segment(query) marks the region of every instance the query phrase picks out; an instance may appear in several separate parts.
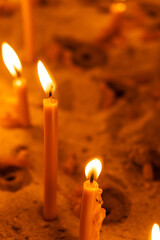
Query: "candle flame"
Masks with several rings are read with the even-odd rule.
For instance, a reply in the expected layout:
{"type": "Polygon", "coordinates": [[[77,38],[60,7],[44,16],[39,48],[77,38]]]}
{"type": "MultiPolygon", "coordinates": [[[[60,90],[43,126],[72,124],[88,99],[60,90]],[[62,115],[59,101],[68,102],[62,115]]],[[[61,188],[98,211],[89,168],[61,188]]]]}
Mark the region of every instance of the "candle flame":
{"type": "Polygon", "coordinates": [[[93,178],[97,179],[100,174],[102,167],[101,161],[98,159],[94,159],[91,161],[86,165],[85,172],[86,177],[90,179],[93,177],[93,178]]]}
{"type": "Polygon", "coordinates": [[[159,225],[158,224],[154,224],[152,228],[151,239],[152,240],[160,240],[160,232],[159,225]]]}
{"type": "Polygon", "coordinates": [[[121,2],[119,3],[113,3],[111,6],[111,11],[112,13],[116,13],[119,12],[120,13],[125,11],[126,9],[127,8],[125,3],[121,2]]]}
{"type": "Polygon", "coordinates": [[[17,77],[18,75],[22,70],[22,66],[20,61],[16,53],[13,49],[8,43],[4,42],[2,45],[2,54],[3,60],[7,68],[12,75],[12,76],[17,77]]]}
{"type": "Polygon", "coordinates": [[[45,67],[41,61],[38,61],[37,68],[40,81],[43,88],[46,93],[54,92],[55,90],[56,85],[55,82],[53,82],[50,76],[45,67]]]}

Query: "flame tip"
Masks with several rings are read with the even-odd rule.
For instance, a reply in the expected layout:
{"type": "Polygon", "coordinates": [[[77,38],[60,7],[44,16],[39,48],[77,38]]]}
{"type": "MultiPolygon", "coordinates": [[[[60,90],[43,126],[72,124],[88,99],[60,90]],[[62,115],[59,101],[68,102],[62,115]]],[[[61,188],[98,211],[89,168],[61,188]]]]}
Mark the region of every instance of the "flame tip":
{"type": "Polygon", "coordinates": [[[17,77],[17,72],[21,72],[22,70],[22,66],[18,56],[14,50],[7,42],[3,42],[2,45],[2,54],[3,60],[6,66],[9,71],[13,76],[17,77]]]}
{"type": "Polygon", "coordinates": [[[122,2],[114,3],[111,5],[111,11],[114,12],[124,12],[127,8],[125,1],[122,2]]]}
{"type": "Polygon", "coordinates": [[[160,231],[159,226],[156,222],[154,225],[153,223],[151,235],[151,240],[159,240],[160,238],[160,231]]]}
{"type": "Polygon", "coordinates": [[[86,177],[91,179],[91,177],[92,179],[94,175],[95,178],[99,178],[98,177],[100,173],[102,168],[102,164],[100,160],[98,158],[94,158],[94,159],[87,163],[89,164],[86,165],[85,172],[86,177]]]}
{"type": "Polygon", "coordinates": [[[54,92],[55,90],[55,82],[53,82],[50,76],[41,60],[38,60],[37,64],[37,68],[40,81],[45,92],[51,92],[49,91],[54,92]]]}

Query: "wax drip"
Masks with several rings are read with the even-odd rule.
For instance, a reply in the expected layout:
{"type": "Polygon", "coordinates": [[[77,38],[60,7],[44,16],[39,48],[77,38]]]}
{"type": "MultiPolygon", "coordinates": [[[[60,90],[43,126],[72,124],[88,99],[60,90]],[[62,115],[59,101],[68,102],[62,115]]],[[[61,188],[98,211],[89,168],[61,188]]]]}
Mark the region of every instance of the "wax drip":
{"type": "Polygon", "coordinates": [[[96,200],[101,206],[103,203],[103,201],[101,197],[100,199],[96,199],[96,200]]]}
{"type": "Polygon", "coordinates": [[[97,194],[95,204],[93,216],[93,225],[92,240],[99,240],[100,238],[100,231],[102,223],[106,215],[106,210],[103,208],[102,207],[103,201],[101,196],[102,192],[102,189],[98,189],[97,192],[97,194]]]}

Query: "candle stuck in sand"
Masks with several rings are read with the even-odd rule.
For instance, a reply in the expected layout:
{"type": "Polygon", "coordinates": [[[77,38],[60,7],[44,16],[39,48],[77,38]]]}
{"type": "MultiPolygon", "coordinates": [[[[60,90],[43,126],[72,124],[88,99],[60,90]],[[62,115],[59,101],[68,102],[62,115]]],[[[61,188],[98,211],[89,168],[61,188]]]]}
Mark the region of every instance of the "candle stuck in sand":
{"type": "Polygon", "coordinates": [[[7,43],[3,43],[2,46],[2,54],[4,62],[7,68],[11,74],[14,78],[13,83],[13,87],[15,94],[16,99],[15,108],[16,115],[20,126],[26,127],[30,126],[30,120],[28,104],[27,92],[27,88],[26,79],[25,79],[21,77],[22,67],[21,63],[17,55],[13,49],[7,43]]]}
{"type": "Polygon", "coordinates": [[[33,8],[33,0],[21,0],[22,15],[23,23],[24,42],[25,52],[26,61],[28,62],[32,62],[34,59],[34,40],[34,27],[33,8]]]}
{"type": "Polygon", "coordinates": [[[43,100],[44,123],[44,172],[45,170],[44,177],[44,207],[43,212],[45,221],[46,220],[53,220],[56,216],[56,209],[57,177],[57,173],[58,151],[58,102],[57,100],[53,98],[53,96],[55,89],[55,84],[51,79],[42,62],[40,61],[39,61],[37,66],[38,68],[38,72],[39,76],[42,86],[46,93],[48,93],[48,98],[43,100]]]}
{"type": "Polygon", "coordinates": [[[124,0],[125,1],[121,1],[112,3],[110,9],[111,14],[110,29],[111,27],[113,32],[116,29],[123,27],[122,26],[124,18],[124,14],[125,14],[127,8],[126,1],[124,0]]]}
{"type": "Polygon", "coordinates": [[[80,221],[80,225],[79,240],[90,240],[99,239],[101,225],[106,213],[105,209],[101,208],[102,203],[103,203],[101,198],[102,190],[101,188],[100,190],[98,183],[94,180],[97,179],[101,171],[102,167],[102,165],[99,159],[95,159],[90,162],[87,165],[85,169],[85,173],[87,178],[89,178],[89,180],[85,181],[83,185],[82,203],[81,208],[80,221]]]}

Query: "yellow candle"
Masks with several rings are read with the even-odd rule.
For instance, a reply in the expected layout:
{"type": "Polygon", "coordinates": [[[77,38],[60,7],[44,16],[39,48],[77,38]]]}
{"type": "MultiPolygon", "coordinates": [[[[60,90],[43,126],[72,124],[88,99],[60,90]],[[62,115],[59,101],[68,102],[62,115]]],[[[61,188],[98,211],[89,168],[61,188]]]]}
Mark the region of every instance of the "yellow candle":
{"type": "Polygon", "coordinates": [[[3,43],[2,46],[2,53],[4,62],[7,68],[14,78],[15,78],[13,82],[13,89],[15,93],[15,100],[16,98],[15,105],[15,113],[20,126],[25,127],[31,126],[30,125],[30,118],[28,105],[27,90],[27,86],[26,81],[25,79],[21,77],[22,66],[20,61],[17,55],[13,49],[6,43],[3,43]]]}
{"type": "Polygon", "coordinates": [[[115,3],[112,3],[111,5],[111,9],[110,9],[112,14],[115,15],[113,14],[118,15],[119,15],[123,14],[126,10],[126,1],[124,0],[123,1],[115,3]]]}
{"type": "Polygon", "coordinates": [[[121,2],[114,3],[111,5],[111,9],[110,9],[112,16],[110,24],[110,29],[114,32],[116,30],[118,29],[116,28],[121,28],[122,26],[123,21],[124,17],[124,13],[125,13],[127,6],[126,8],[126,4],[125,1],[121,2]]]}
{"type": "Polygon", "coordinates": [[[43,211],[44,219],[47,220],[53,220],[56,216],[56,206],[57,184],[57,173],[58,151],[58,101],[52,98],[52,94],[55,89],[55,86],[41,61],[39,61],[38,64],[38,72],[41,83],[45,91],[49,93],[49,98],[43,100],[44,122],[44,207],[43,211]]]}
{"type": "Polygon", "coordinates": [[[98,177],[101,171],[101,162],[97,159],[95,159],[88,163],[85,170],[86,174],[86,176],[91,179],[86,181],[85,181],[83,185],[82,204],[81,206],[80,223],[79,240],[98,240],[99,238],[100,230],[102,223],[103,220],[105,216],[105,209],[101,208],[102,203],[101,196],[102,191],[99,187],[97,182],[93,179],[98,177]]]}
{"type": "Polygon", "coordinates": [[[15,107],[16,113],[17,116],[21,126],[26,127],[30,126],[30,120],[28,104],[27,93],[27,87],[26,80],[23,78],[16,78],[13,82],[13,88],[15,93],[16,99],[16,103],[15,107]]]}
{"type": "Polygon", "coordinates": [[[34,35],[33,18],[33,1],[31,0],[21,0],[22,13],[23,23],[24,41],[25,50],[26,60],[28,62],[32,62],[34,58],[34,35]]]}
{"type": "Polygon", "coordinates": [[[124,18],[127,6],[126,5],[126,0],[121,0],[121,2],[116,2],[111,4],[110,10],[111,14],[111,19],[110,17],[109,23],[105,29],[103,30],[102,34],[98,37],[98,41],[100,44],[104,44],[104,43],[112,40],[112,38],[118,35],[122,32],[124,18]]]}

